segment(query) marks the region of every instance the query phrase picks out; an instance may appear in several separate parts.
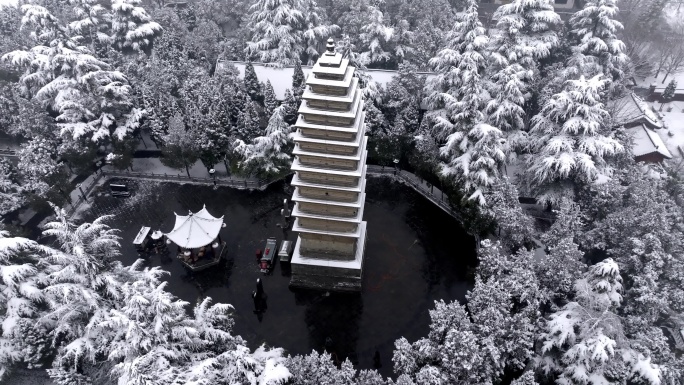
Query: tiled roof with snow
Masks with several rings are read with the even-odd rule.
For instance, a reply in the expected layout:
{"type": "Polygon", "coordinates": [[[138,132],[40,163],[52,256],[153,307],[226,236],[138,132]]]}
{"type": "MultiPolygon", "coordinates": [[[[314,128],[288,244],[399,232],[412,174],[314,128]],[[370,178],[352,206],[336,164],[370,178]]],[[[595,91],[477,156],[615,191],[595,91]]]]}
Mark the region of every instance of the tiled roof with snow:
{"type": "Polygon", "coordinates": [[[630,123],[641,122],[646,123],[651,127],[658,128],[662,128],[663,124],[661,120],[647,103],[640,97],[633,93],[631,93],[621,98],[608,103],[608,108],[611,110],[616,126],[629,125],[630,123]]]}
{"type": "Polygon", "coordinates": [[[673,157],[658,133],[648,128],[644,124],[627,130],[626,131],[633,136],[634,144],[632,150],[632,152],[635,157],[653,153],[658,153],[669,159],[673,157]]]}

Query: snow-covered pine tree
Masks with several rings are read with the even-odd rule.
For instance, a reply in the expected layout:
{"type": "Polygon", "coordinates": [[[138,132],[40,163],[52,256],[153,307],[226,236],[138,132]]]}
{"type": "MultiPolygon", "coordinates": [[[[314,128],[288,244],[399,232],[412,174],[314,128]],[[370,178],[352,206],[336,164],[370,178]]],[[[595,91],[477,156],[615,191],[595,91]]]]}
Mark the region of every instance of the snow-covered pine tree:
{"type": "Polygon", "coordinates": [[[298,106],[301,101],[301,97],[304,91],[305,87],[305,80],[303,71],[301,66],[301,62],[298,60],[296,60],[295,63],[292,82],[292,89],[293,95],[298,104],[298,106]]]}
{"type": "Polygon", "coordinates": [[[251,100],[255,101],[259,103],[264,103],[264,97],[260,82],[259,81],[255,72],[255,70],[251,62],[245,66],[244,85],[245,89],[251,100]]]}
{"type": "Polygon", "coordinates": [[[589,0],[584,3],[584,8],[573,15],[570,19],[570,35],[577,41],[573,47],[573,58],[571,62],[574,71],[589,78],[602,73],[607,81],[606,91],[614,96],[623,90],[624,72],[629,59],[625,52],[625,44],[616,36],[623,27],[622,23],[616,19],[619,11],[616,0],[589,0]]]}
{"type": "Polygon", "coordinates": [[[275,92],[271,83],[268,79],[266,84],[263,88],[264,92],[264,102],[265,112],[266,116],[271,116],[273,112],[278,105],[278,101],[276,97],[275,92]]]}
{"type": "Polygon", "coordinates": [[[519,64],[522,70],[519,74],[523,82],[528,85],[531,80],[537,67],[538,61],[549,56],[552,49],[558,45],[558,38],[555,28],[561,24],[560,16],[555,12],[552,0],[513,0],[512,2],[502,5],[498,8],[493,17],[497,21],[496,28],[497,32],[491,40],[493,50],[492,57],[499,70],[504,70],[510,65],[519,64]]]}
{"type": "Polygon", "coordinates": [[[503,135],[499,129],[484,123],[477,123],[466,135],[452,134],[449,138],[446,145],[442,149],[442,154],[447,155],[453,152],[457,145],[461,155],[455,157],[451,155],[451,159],[442,169],[442,174],[446,176],[454,176],[463,182],[465,193],[469,195],[467,200],[472,200],[481,206],[487,205],[485,195],[494,184],[498,181],[501,168],[505,162],[504,143],[503,135]],[[445,154],[445,147],[451,149],[445,154]]]}
{"type": "Polygon", "coordinates": [[[31,188],[24,191],[29,192],[42,199],[54,202],[63,202],[68,196],[70,186],[69,181],[69,175],[66,171],[62,162],[58,161],[58,156],[55,142],[43,138],[37,137],[23,144],[18,154],[20,160],[17,166],[21,178],[26,186],[31,188]]]}
{"type": "Polygon", "coordinates": [[[293,383],[304,385],[310,385],[319,384],[327,382],[347,385],[356,384],[355,377],[356,371],[349,360],[345,360],[338,368],[333,361],[331,355],[325,352],[320,354],[314,350],[310,354],[304,355],[290,356],[287,358],[286,365],[292,376],[289,380],[293,383]]]}
{"type": "Polygon", "coordinates": [[[415,53],[414,44],[415,34],[411,29],[410,23],[406,19],[401,19],[396,22],[392,28],[393,30],[392,41],[393,55],[397,63],[410,62],[415,53]]]}
{"type": "Polygon", "coordinates": [[[563,91],[553,96],[542,108],[541,112],[532,119],[532,126],[530,131],[532,155],[528,160],[527,177],[528,187],[541,203],[559,203],[563,197],[573,197],[575,183],[584,184],[592,183],[607,167],[605,158],[623,152],[624,148],[619,142],[608,135],[605,125],[608,114],[600,100],[600,95],[607,82],[600,74],[592,78],[567,81],[563,91]]]}
{"type": "Polygon", "coordinates": [[[304,43],[306,47],[304,51],[307,65],[314,65],[323,49],[324,45],[328,38],[337,34],[341,28],[334,24],[326,24],[325,9],[318,6],[314,0],[305,0],[306,8],[303,35],[304,43]]]}
{"type": "Polygon", "coordinates": [[[235,152],[239,154],[243,158],[240,163],[240,167],[253,172],[276,173],[289,166],[291,157],[288,153],[290,142],[289,134],[290,132],[290,126],[285,120],[285,106],[279,106],[274,112],[270,119],[264,135],[253,139],[252,143],[248,144],[241,140],[236,140],[235,145],[235,152]]]}
{"type": "Polygon", "coordinates": [[[0,231],[0,321],[3,326],[0,335],[0,379],[6,380],[12,369],[18,365],[26,365],[30,368],[39,367],[49,355],[51,342],[47,339],[47,333],[36,321],[46,314],[44,305],[47,299],[42,291],[46,277],[46,264],[42,262],[43,255],[51,250],[25,238],[17,237],[11,237],[6,231],[0,231]]]}
{"type": "Polygon", "coordinates": [[[543,342],[542,355],[536,362],[544,373],[555,377],[557,382],[568,384],[606,383],[615,378],[628,378],[651,385],[660,384],[661,372],[659,365],[651,363],[651,357],[647,357],[630,347],[627,340],[623,338],[622,321],[615,312],[622,300],[620,293],[622,286],[619,269],[616,262],[609,258],[591,267],[584,277],[575,283],[576,301],[567,304],[551,315],[541,336],[543,342]]]}
{"type": "Polygon", "coordinates": [[[48,282],[43,292],[48,297],[49,311],[40,321],[50,332],[50,337],[57,351],[50,374],[59,377],[68,376],[69,373],[82,374],[85,367],[89,366],[88,375],[94,383],[101,382],[107,374],[109,365],[101,365],[109,347],[110,335],[100,332],[96,326],[108,317],[110,311],[118,307],[124,297],[123,287],[126,282],[136,280],[139,275],[137,263],[125,269],[119,260],[120,255],[118,231],[110,228],[105,222],[110,218],[106,216],[98,218],[91,223],[74,224],[66,216],[64,210],[56,209],[57,221],[48,223],[45,227],[44,234],[55,238],[61,252],[46,256],[45,261],[51,264],[48,282]]]}
{"type": "Polygon", "coordinates": [[[31,49],[11,52],[3,56],[2,60],[16,67],[25,69],[20,81],[30,95],[44,106],[59,113],[56,119],[62,134],[76,138],[85,137],[94,142],[102,142],[112,137],[122,139],[138,128],[143,111],[132,107],[132,99],[131,90],[126,78],[121,72],[109,70],[108,65],[92,56],[87,48],[78,44],[67,32],[57,19],[44,8],[36,5],[26,5],[21,8],[24,14],[22,22],[25,27],[33,29],[37,45],[31,49]]]}
{"type": "Polygon", "coordinates": [[[236,138],[246,142],[249,142],[262,134],[262,130],[259,124],[260,119],[254,102],[250,100],[246,103],[245,109],[240,113],[237,124],[233,133],[236,137],[236,138]]]}
{"type": "Polygon", "coordinates": [[[0,159],[0,218],[22,207],[25,202],[25,198],[23,194],[24,188],[18,181],[16,173],[11,163],[5,159],[0,159]]]}
{"type": "Polygon", "coordinates": [[[661,104],[659,111],[662,111],[662,109],[665,103],[669,103],[672,99],[674,99],[675,94],[677,85],[677,81],[673,79],[668,83],[668,84],[662,94],[661,99],[662,99],[661,104]]]}
{"type": "Polygon", "coordinates": [[[68,26],[70,30],[84,38],[85,42],[89,45],[91,52],[97,52],[96,43],[106,43],[110,40],[107,34],[111,17],[109,10],[94,0],[71,0],[69,1],[73,6],[73,12],[77,18],[77,20],[70,22],[68,26]]]}
{"type": "Polygon", "coordinates": [[[487,196],[487,213],[495,220],[498,230],[498,236],[506,247],[512,250],[517,249],[532,241],[534,230],[534,223],[532,219],[524,213],[518,200],[519,193],[515,185],[510,182],[508,178],[504,176],[491,188],[491,194],[487,196]]]}
{"type": "Polygon", "coordinates": [[[414,167],[420,172],[424,172],[428,175],[434,174],[439,165],[439,146],[435,138],[430,122],[429,116],[424,116],[421,122],[415,138],[415,151],[409,155],[409,160],[414,167]]]}
{"type": "Polygon", "coordinates": [[[298,117],[299,103],[293,92],[289,89],[287,89],[284,98],[283,103],[279,106],[283,108],[282,115],[283,113],[283,118],[288,125],[291,125],[295,123],[298,117]]]}
{"type": "Polygon", "coordinates": [[[484,56],[488,40],[478,16],[477,2],[469,1],[464,11],[457,14],[456,22],[447,37],[447,47],[441,50],[435,57],[430,60],[430,64],[437,74],[433,80],[427,84],[425,89],[433,118],[436,124],[438,140],[444,141],[451,135],[457,132],[465,135],[475,124],[483,121],[482,109],[487,101],[481,78],[487,65],[484,56]]]}
{"type": "Polygon", "coordinates": [[[487,123],[502,130],[506,139],[506,145],[504,149],[505,153],[508,157],[526,146],[527,139],[525,131],[526,125],[525,123],[526,113],[524,109],[525,103],[524,91],[528,88],[522,81],[526,76],[521,65],[514,63],[502,68],[491,76],[492,86],[491,92],[494,97],[487,103],[486,110],[487,118],[487,123]]]}
{"type": "Polygon", "coordinates": [[[488,363],[486,350],[476,332],[464,307],[456,301],[448,304],[441,300],[435,302],[435,309],[430,310],[431,325],[429,335],[411,344],[403,337],[395,341],[395,348],[393,356],[394,370],[396,374],[406,376],[417,384],[438,384],[485,383],[493,377],[490,368],[485,367],[488,363]]]}
{"type": "MultiPolygon", "coordinates": [[[[376,63],[381,63],[390,61],[392,57],[390,49],[388,46],[393,37],[394,29],[388,26],[384,16],[377,5],[368,3],[365,16],[366,21],[361,28],[360,40],[363,45],[363,49],[359,57],[360,62],[367,66],[376,63]]],[[[376,3],[382,3],[381,0],[376,3]]]]}
{"type": "Polygon", "coordinates": [[[0,81],[0,111],[12,112],[0,114],[0,130],[8,135],[18,137],[28,138],[45,135],[56,132],[54,121],[43,107],[35,100],[23,96],[21,90],[21,85],[18,83],[0,81]]]}
{"type": "Polygon", "coordinates": [[[111,34],[109,40],[113,47],[118,50],[124,52],[132,51],[137,52],[148,52],[152,48],[155,38],[161,35],[163,29],[158,23],[154,22],[144,9],[139,6],[142,0],[113,0],[111,7],[113,14],[111,18],[111,34]]]}
{"type": "Polygon", "coordinates": [[[252,37],[245,50],[248,59],[256,59],[264,63],[269,63],[276,66],[293,65],[296,60],[300,59],[305,50],[305,43],[302,31],[306,26],[306,7],[303,0],[258,0],[250,8],[249,22],[247,27],[252,33],[252,37]]]}
{"type": "Polygon", "coordinates": [[[450,34],[449,48],[443,50],[430,62],[439,74],[433,85],[435,89],[429,93],[433,106],[444,106],[445,117],[435,114],[436,126],[440,131],[440,138],[446,138],[446,142],[441,149],[441,154],[446,160],[442,169],[442,174],[447,177],[455,177],[463,182],[468,199],[474,200],[481,205],[485,204],[484,193],[498,179],[498,170],[504,161],[502,135],[499,129],[483,123],[484,117],[482,112],[486,102],[486,91],[484,90],[482,77],[486,66],[484,55],[488,40],[478,16],[478,6],[476,1],[469,0],[463,12],[458,14],[456,24],[450,34]]]}
{"type": "Polygon", "coordinates": [[[160,159],[163,164],[176,169],[185,169],[189,178],[189,167],[197,161],[199,153],[198,142],[198,132],[187,128],[182,115],[176,114],[169,120],[168,127],[168,132],[163,138],[162,156],[160,159]]]}

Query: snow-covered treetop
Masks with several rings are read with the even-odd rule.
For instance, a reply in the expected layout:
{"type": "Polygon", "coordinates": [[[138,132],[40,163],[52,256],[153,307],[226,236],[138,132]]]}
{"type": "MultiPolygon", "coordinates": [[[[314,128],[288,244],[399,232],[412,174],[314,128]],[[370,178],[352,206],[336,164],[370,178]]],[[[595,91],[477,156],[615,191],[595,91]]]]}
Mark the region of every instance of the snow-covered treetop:
{"type": "Polygon", "coordinates": [[[553,8],[553,0],[514,0],[509,3],[501,5],[494,14],[494,18],[497,22],[496,28],[498,33],[494,35],[492,46],[495,50],[492,55],[501,67],[515,63],[521,64],[527,71],[534,68],[537,60],[549,56],[551,49],[558,45],[558,36],[553,29],[561,23],[560,17],[553,8]]]}

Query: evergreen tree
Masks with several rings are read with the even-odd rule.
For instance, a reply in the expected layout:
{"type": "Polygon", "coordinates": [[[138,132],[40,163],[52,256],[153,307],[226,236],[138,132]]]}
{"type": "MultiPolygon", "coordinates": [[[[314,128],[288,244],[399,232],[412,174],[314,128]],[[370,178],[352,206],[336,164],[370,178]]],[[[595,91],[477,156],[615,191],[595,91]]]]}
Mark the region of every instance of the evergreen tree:
{"type": "Polygon", "coordinates": [[[534,235],[534,223],[531,217],[527,216],[523,211],[518,200],[519,193],[515,185],[509,181],[507,177],[503,177],[491,188],[491,194],[487,196],[487,212],[496,222],[498,230],[497,234],[503,244],[511,250],[515,250],[531,242],[534,235]]]}
{"type": "Polygon", "coordinates": [[[118,50],[124,52],[131,50],[137,52],[146,52],[150,50],[156,37],[160,36],[162,32],[162,28],[158,23],[154,22],[144,9],[139,6],[141,0],[114,0],[112,3],[112,10],[113,14],[112,19],[110,41],[113,46],[118,50]]]}
{"type": "Polygon", "coordinates": [[[271,83],[268,79],[266,84],[263,88],[264,92],[264,99],[265,113],[267,116],[271,116],[273,112],[278,105],[278,102],[276,97],[275,92],[271,83]]]}
{"type": "Polygon", "coordinates": [[[262,91],[261,84],[258,79],[253,66],[250,62],[245,66],[244,85],[245,89],[251,100],[263,104],[264,100],[264,96],[262,91]]]}
{"type": "Polygon", "coordinates": [[[517,73],[522,76],[521,80],[528,86],[531,81],[537,66],[538,61],[548,57],[553,49],[559,44],[555,29],[561,22],[560,16],[555,12],[551,0],[515,0],[509,3],[501,5],[494,14],[494,18],[497,22],[496,27],[498,33],[494,35],[491,43],[493,48],[492,57],[499,70],[504,70],[511,65],[520,65],[521,71],[517,73]]]}
{"type": "Polygon", "coordinates": [[[233,132],[237,139],[248,142],[261,135],[262,131],[260,126],[258,113],[255,107],[255,103],[250,100],[247,104],[244,110],[240,112],[235,130],[233,132]]]}
{"type": "Polygon", "coordinates": [[[198,144],[198,135],[196,131],[187,129],[183,118],[179,113],[169,120],[168,127],[168,133],[163,138],[162,158],[160,159],[162,163],[175,169],[186,169],[186,173],[190,178],[189,169],[197,160],[199,151],[198,144]]]}
{"type": "Polygon", "coordinates": [[[22,6],[24,14],[23,22],[25,27],[30,27],[34,29],[37,45],[29,50],[11,52],[1,58],[16,67],[26,69],[20,80],[30,95],[41,104],[60,114],[56,117],[62,135],[67,135],[75,138],[86,137],[94,142],[101,142],[113,137],[121,140],[138,128],[143,111],[132,107],[131,90],[125,76],[119,72],[110,70],[108,65],[92,56],[86,47],[80,46],[67,32],[57,19],[43,7],[32,5],[22,6]]]}
{"type": "Polygon", "coordinates": [[[69,176],[62,162],[58,160],[56,144],[52,141],[43,138],[37,137],[23,144],[19,152],[19,161],[17,168],[22,179],[26,187],[25,191],[42,200],[60,203],[70,199],[68,195],[71,188],[69,181],[69,176]]]}
{"type": "Polygon", "coordinates": [[[651,363],[651,358],[631,348],[623,338],[621,321],[615,312],[622,301],[622,281],[617,263],[609,258],[592,266],[587,274],[575,283],[576,302],[570,302],[561,309],[551,315],[542,334],[543,343],[542,350],[543,355],[538,361],[545,374],[557,374],[559,383],[575,384],[598,383],[605,383],[614,378],[629,378],[651,385],[660,384],[661,369],[658,365],[651,363]]]}
{"type": "Polygon", "coordinates": [[[457,22],[451,33],[450,47],[441,51],[431,62],[439,74],[433,85],[435,90],[431,92],[432,106],[444,107],[446,117],[436,115],[437,127],[441,131],[440,138],[446,138],[446,142],[441,149],[441,153],[446,160],[441,173],[446,176],[453,176],[462,181],[469,198],[484,205],[484,191],[498,178],[498,169],[503,161],[501,134],[499,129],[483,123],[484,117],[482,113],[486,102],[484,89],[481,78],[485,68],[484,52],[488,41],[481,23],[478,18],[477,2],[469,1],[464,11],[458,14],[457,22]]]}
{"type": "Polygon", "coordinates": [[[589,79],[582,77],[578,80],[567,82],[564,91],[553,96],[543,107],[540,113],[533,118],[530,133],[533,139],[531,145],[533,155],[529,158],[527,173],[529,187],[541,203],[559,203],[563,197],[573,197],[574,183],[587,184],[593,182],[607,166],[604,158],[623,152],[624,148],[619,142],[607,135],[605,123],[608,115],[600,101],[600,94],[607,82],[599,76],[589,79]]]}
{"type": "MultiPolygon", "coordinates": [[[[466,133],[476,124],[483,121],[482,110],[486,101],[483,97],[484,91],[481,78],[485,68],[485,60],[484,55],[488,39],[478,18],[477,3],[471,0],[463,12],[458,13],[456,23],[448,37],[448,46],[429,62],[438,75],[426,87],[426,91],[436,124],[438,139],[443,140],[457,132],[466,133]]],[[[449,153],[453,149],[445,148],[441,151],[449,153]]]]}
{"type": "Polygon", "coordinates": [[[387,62],[392,58],[390,50],[388,46],[393,39],[394,29],[388,26],[385,21],[383,14],[375,5],[368,4],[366,9],[365,22],[361,29],[359,37],[364,48],[359,57],[360,62],[366,65],[387,62]]]}
{"type": "Polygon", "coordinates": [[[299,103],[291,90],[287,89],[285,93],[284,101],[280,107],[284,108],[283,109],[283,117],[288,125],[293,125],[297,121],[298,115],[299,103]]]}
{"type": "Polygon", "coordinates": [[[6,380],[12,369],[21,364],[27,365],[29,368],[40,367],[45,358],[50,352],[50,342],[46,337],[47,331],[35,322],[46,314],[43,304],[48,300],[42,291],[47,276],[45,271],[39,268],[46,252],[51,249],[40,246],[34,242],[24,238],[12,237],[5,231],[0,231],[0,308],[1,312],[0,319],[3,326],[0,335],[0,379],[6,380]]]}
{"type": "Polygon", "coordinates": [[[295,63],[292,82],[292,91],[295,98],[298,104],[301,103],[301,97],[304,91],[306,85],[305,80],[304,74],[301,65],[301,63],[298,59],[295,63]]]}
{"type": "Polygon", "coordinates": [[[73,12],[77,18],[77,20],[70,22],[68,26],[74,33],[81,35],[90,46],[91,52],[97,52],[95,43],[108,43],[109,37],[106,33],[108,32],[110,20],[112,15],[105,7],[93,0],[73,0],[69,2],[74,5],[73,12]]]}
{"type": "Polygon", "coordinates": [[[6,159],[0,159],[0,218],[20,208],[25,202],[25,198],[23,195],[23,187],[18,181],[12,165],[6,159]]]}
{"type": "Polygon", "coordinates": [[[576,44],[573,48],[573,58],[572,63],[575,71],[588,78],[602,73],[607,81],[606,92],[621,92],[623,85],[625,67],[629,59],[625,53],[625,44],[616,36],[623,27],[616,18],[619,11],[616,0],[590,0],[584,3],[584,8],[573,15],[570,19],[570,35],[576,39],[576,44]]]}
{"type": "Polygon", "coordinates": [[[669,82],[662,95],[662,102],[659,111],[662,111],[664,104],[669,102],[673,99],[674,99],[675,94],[677,85],[677,83],[674,79],[669,82]]]}
{"type": "Polygon", "coordinates": [[[241,154],[242,160],[240,163],[240,167],[247,170],[268,173],[276,173],[289,166],[290,156],[288,153],[291,141],[289,137],[290,129],[289,125],[285,120],[285,106],[279,106],[274,112],[270,119],[265,134],[254,139],[250,145],[241,140],[236,140],[235,147],[236,153],[241,154]]]}
{"type": "Polygon", "coordinates": [[[461,154],[456,157],[452,156],[448,164],[443,166],[442,174],[449,176],[453,175],[463,182],[465,191],[468,195],[468,200],[473,200],[481,206],[486,206],[485,193],[499,180],[499,171],[505,162],[504,145],[501,130],[483,123],[475,125],[470,131],[465,134],[458,132],[451,135],[442,151],[443,155],[445,152],[444,148],[457,149],[461,154]]]}
{"type": "Polygon", "coordinates": [[[329,25],[325,23],[325,10],[317,5],[314,0],[306,0],[306,7],[303,37],[306,47],[304,52],[307,59],[307,65],[314,65],[320,54],[324,48],[324,44],[328,38],[335,35],[339,32],[340,28],[334,24],[329,25]]]}
{"type": "Polygon", "coordinates": [[[524,90],[527,88],[521,80],[525,77],[523,69],[519,64],[510,64],[500,70],[492,75],[491,80],[493,83],[492,89],[493,97],[487,104],[486,109],[488,123],[502,130],[506,139],[505,153],[509,155],[526,146],[527,139],[525,131],[526,126],[525,121],[526,113],[524,109],[525,103],[524,90]]]}
{"type": "Polygon", "coordinates": [[[279,1],[267,0],[259,0],[250,7],[250,12],[248,28],[252,33],[252,38],[245,49],[248,59],[255,58],[264,63],[270,63],[280,66],[293,64],[303,55],[305,48],[305,44],[302,32],[305,27],[306,19],[306,8],[303,0],[283,0],[279,1]]]}

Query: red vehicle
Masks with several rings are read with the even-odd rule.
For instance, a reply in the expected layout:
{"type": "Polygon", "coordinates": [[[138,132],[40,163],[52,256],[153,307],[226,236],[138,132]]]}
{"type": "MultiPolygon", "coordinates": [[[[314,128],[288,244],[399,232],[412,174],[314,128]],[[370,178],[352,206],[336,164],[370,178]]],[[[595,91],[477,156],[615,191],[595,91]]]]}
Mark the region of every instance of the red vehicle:
{"type": "Polygon", "coordinates": [[[260,267],[262,272],[267,273],[270,271],[275,261],[277,254],[277,240],[274,238],[268,238],[262,255],[260,261],[260,267]]]}

